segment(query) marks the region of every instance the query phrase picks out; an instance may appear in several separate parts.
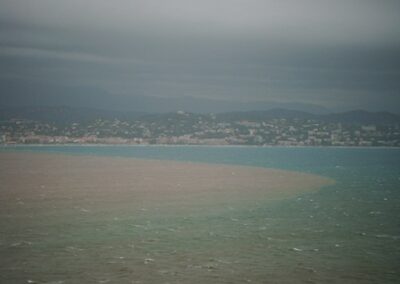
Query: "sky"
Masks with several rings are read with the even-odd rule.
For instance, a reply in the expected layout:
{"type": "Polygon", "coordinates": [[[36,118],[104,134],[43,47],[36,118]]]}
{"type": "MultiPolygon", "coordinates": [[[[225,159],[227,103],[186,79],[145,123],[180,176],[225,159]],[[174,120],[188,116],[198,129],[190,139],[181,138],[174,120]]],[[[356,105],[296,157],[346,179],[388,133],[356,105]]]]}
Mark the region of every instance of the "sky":
{"type": "Polygon", "coordinates": [[[172,110],[184,99],[187,104],[200,102],[205,110],[215,102],[234,108],[242,106],[289,105],[312,105],[336,111],[355,109],[400,112],[400,12],[400,1],[394,0],[371,1],[367,0],[281,0],[277,1],[261,0],[69,0],[0,0],[0,105],[66,105],[129,110],[152,109],[158,103],[157,110],[172,110]]]}

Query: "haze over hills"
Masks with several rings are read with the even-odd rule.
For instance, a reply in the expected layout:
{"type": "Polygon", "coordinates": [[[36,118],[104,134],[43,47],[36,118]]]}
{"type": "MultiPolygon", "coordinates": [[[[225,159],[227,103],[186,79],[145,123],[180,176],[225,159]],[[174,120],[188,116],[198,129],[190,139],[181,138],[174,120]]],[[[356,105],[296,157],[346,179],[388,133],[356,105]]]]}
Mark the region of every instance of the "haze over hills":
{"type": "Polygon", "coordinates": [[[103,89],[94,87],[78,86],[73,87],[69,86],[48,85],[37,83],[32,83],[18,82],[14,80],[10,80],[3,82],[0,86],[0,108],[15,107],[29,107],[33,106],[37,107],[46,106],[54,107],[63,106],[68,106],[76,108],[85,108],[102,109],[112,111],[158,113],[174,112],[179,110],[183,110],[194,113],[218,113],[229,112],[262,111],[274,109],[284,109],[300,111],[315,114],[329,114],[327,113],[350,111],[356,109],[362,109],[373,112],[382,111],[388,111],[393,113],[400,114],[400,111],[396,104],[391,104],[383,100],[372,105],[365,101],[361,101],[356,104],[346,104],[345,106],[327,107],[317,103],[310,103],[310,100],[304,101],[299,96],[299,100],[293,99],[289,101],[278,101],[273,98],[260,100],[254,98],[249,100],[245,94],[241,99],[226,99],[207,97],[197,97],[180,93],[161,96],[149,94],[132,93],[126,94],[110,93],[103,89]]]}
{"type": "Polygon", "coordinates": [[[320,105],[301,102],[292,102],[288,103],[272,101],[259,101],[255,100],[249,101],[228,100],[205,98],[198,98],[190,96],[172,96],[164,97],[148,95],[120,95],[110,94],[101,89],[85,87],[62,87],[37,84],[26,85],[22,83],[13,81],[0,85],[0,107],[17,106],[31,107],[48,106],[54,107],[65,106],[84,108],[104,109],[114,111],[158,113],[174,112],[180,110],[196,113],[214,113],[238,111],[268,110],[277,108],[297,110],[317,114],[325,114],[332,111],[320,105]]]}
{"type": "MultiPolygon", "coordinates": [[[[109,1],[90,0],[82,2],[37,0],[34,5],[21,5],[16,1],[6,1],[0,10],[1,34],[0,59],[0,105],[7,114],[9,106],[28,108],[24,110],[11,109],[22,116],[67,123],[76,120],[86,121],[95,117],[132,119],[139,113],[169,113],[181,110],[197,114],[247,112],[246,116],[267,116],[277,115],[270,110],[281,109],[300,112],[295,115],[333,121],[361,121],[369,123],[394,119],[388,114],[355,113],[350,110],[361,109],[373,112],[387,111],[400,115],[399,76],[400,69],[398,4],[390,1],[384,5],[357,0],[358,5],[350,5],[346,2],[323,4],[316,0],[300,4],[293,0],[277,5],[272,1],[208,1],[174,1],[155,5],[150,1],[123,0],[117,6],[109,1]],[[28,109],[32,107],[49,106],[40,115],[28,109]],[[59,109],[59,105],[83,109],[59,109]]],[[[292,112],[284,115],[294,116],[292,112]]]]}
{"type": "Polygon", "coordinates": [[[300,111],[284,109],[273,109],[266,111],[235,112],[224,113],[217,115],[222,119],[237,119],[261,121],[271,119],[307,119],[321,121],[329,123],[365,124],[391,124],[400,123],[400,116],[389,112],[371,112],[363,110],[355,110],[343,112],[323,114],[314,114],[300,111]]]}
{"type": "Polygon", "coordinates": [[[144,115],[144,112],[127,112],[91,108],[69,107],[65,106],[26,106],[22,107],[0,107],[0,120],[19,119],[23,119],[48,123],[53,123],[59,125],[67,125],[75,122],[80,123],[84,123],[92,121],[96,119],[103,119],[112,120],[116,119],[125,120],[132,120],[144,115]]]}
{"type": "MultiPolygon", "coordinates": [[[[60,125],[74,123],[86,123],[98,119],[112,120],[117,119],[122,121],[166,119],[171,116],[175,116],[176,112],[156,113],[133,111],[120,111],[91,108],[84,108],[61,106],[35,106],[31,107],[0,107],[0,120],[23,119],[48,123],[54,123],[60,125]]],[[[274,108],[269,110],[259,111],[245,111],[225,112],[215,113],[215,117],[219,120],[224,121],[242,120],[259,121],[274,119],[309,119],[331,123],[370,124],[393,124],[400,123],[400,115],[387,112],[371,112],[363,110],[358,110],[336,113],[317,114],[298,110],[279,108],[274,108]]],[[[197,116],[205,115],[205,113],[186,112],[190,115],[197,116]]],[[[206,114],[211,114],[214,112],[210,112],[206,114]]]]}

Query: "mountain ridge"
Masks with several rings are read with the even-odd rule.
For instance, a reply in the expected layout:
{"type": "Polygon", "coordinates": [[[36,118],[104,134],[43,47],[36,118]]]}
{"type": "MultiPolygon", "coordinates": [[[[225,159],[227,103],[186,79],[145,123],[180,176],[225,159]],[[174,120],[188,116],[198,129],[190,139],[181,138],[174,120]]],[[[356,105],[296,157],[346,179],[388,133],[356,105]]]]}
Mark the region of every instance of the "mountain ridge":
{"type": "Polygon", "coordinates": [[[400,115],[388,112],[374,112],[363,110],[354,110],[350,111],[325,114],[317,114],[296,110],[278,108],[267,110],[243,111],[239,111],[215,113],[196,113],[180,111],[176,112],[156,113],[152,113],[133,111],[119,111],[81,107],[59,106],[37,106],[33,107],[0,107],[0,120],[21,119],[60,124],[79,123],[83,123],[98,119],[114,120],[113,119],[132,121],[138,119],[154,119],[161,116],[168,117],[168,115],[179,113],[186,113],[187,115],[202,116],[212,115],[219,120],[249,120],[258,121],[270,119],[312,119],[326,122],[366,124],[385,124],[400,123],[400,115]]]}

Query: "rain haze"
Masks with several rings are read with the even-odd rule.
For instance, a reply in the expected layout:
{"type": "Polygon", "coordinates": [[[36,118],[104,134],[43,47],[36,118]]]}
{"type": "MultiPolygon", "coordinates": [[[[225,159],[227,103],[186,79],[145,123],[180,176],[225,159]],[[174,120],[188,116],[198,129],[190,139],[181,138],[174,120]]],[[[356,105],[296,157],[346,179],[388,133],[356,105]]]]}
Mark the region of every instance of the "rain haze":
{"type": "Polygon", "coordinates": [[[183,106],[197,112],[239,110],[271,106],[311,107],[336,111],[361,109],[399,113],[400,105],[400,16],[400,1],[343,1],[257,1],[253,0],[181,1],[108,1],[98,0],[78,1],[74,0],[64,1],[38,0],[34,1],[0,0],[0,105],[5,106],[40,105],[60,105],[114,109],[119,110],[172,111],[183,106]]]}

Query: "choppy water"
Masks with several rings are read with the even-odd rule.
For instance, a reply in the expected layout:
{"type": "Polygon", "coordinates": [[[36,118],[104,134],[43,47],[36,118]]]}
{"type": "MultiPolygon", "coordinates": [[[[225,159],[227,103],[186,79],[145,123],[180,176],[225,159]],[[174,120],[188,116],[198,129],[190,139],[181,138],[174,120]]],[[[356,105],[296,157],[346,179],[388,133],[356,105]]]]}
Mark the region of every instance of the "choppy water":
{"type": "Polygon", "coordinates": [[[3,147],[0,151],[34,151],[57,152],[81,155],[102,155],[247,165],[269,167],[314,173],[334,178],[337,183],[318,192],[305,194],[295,198],[272,202],[259,201],[255,206],[228,208],[224,210],[215,210],[183,216],[162,216],[149,212],[142,212],[138,215],[96,216],[89,220],[75,216],[67,220],[51,219],[32,221],[29,228],[22,228],[25,224],[11,223],[3,215],[0,242],[0,283],[27,283],[32,280],[41,283],[260,283],[399,283],[400,277],[400,149],[322,148],[178,147],[146,146],[135,147],[113,146],[90,147],[78,146],[44,146],[40,147],[3,147]],[[12,236],[8,234],[7,226],[21,226],[21,235],[12,236]]]}

